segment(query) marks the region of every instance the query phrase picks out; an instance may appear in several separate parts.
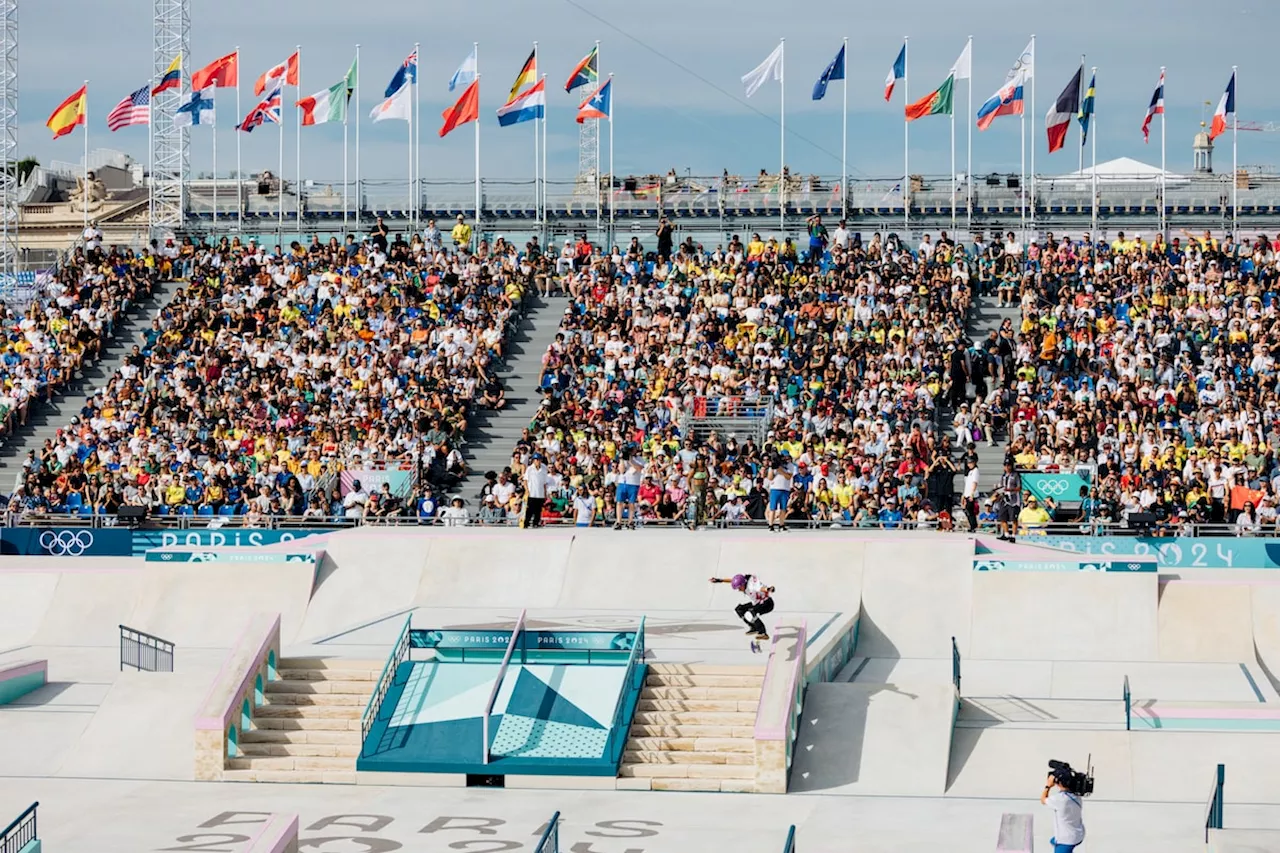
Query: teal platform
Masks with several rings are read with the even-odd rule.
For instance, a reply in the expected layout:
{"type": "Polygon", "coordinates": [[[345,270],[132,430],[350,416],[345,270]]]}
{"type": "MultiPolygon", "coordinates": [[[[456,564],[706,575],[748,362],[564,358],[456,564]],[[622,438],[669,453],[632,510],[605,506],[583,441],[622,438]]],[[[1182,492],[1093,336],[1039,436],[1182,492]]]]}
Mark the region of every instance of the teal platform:
{"type": "Polygon", "coordinates": [[[366,771],[501,775],[507,774],[616,776],[628,730],[644,678],[643,627],[633,632],[588,632],[518,631],[513,645],[511,631],[410,631],[409,658],[398,663],[365,739],[356,769],[366,771]],[[485,710],[491,701],[486,741],[485,710]],[[512,654],[504,669],[508,647],[512,654]]]}

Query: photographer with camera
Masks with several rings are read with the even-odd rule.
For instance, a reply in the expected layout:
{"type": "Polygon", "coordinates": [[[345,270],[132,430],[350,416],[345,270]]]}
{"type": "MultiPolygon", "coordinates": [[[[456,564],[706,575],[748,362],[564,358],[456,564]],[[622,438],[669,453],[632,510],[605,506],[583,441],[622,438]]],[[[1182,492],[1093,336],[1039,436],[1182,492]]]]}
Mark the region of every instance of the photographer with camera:
{"type": "Polygon", "coordinates": [[[1079,773],[1063,762],[1051,761],[1049,773],[1040,799],[1041,803],[1054,809],[1054,833],[1050,840],[1053,853],[1072,853],[1085,839],[1082,809],[1082,798],[1092,792],[1092,775],[1079,773]]]}

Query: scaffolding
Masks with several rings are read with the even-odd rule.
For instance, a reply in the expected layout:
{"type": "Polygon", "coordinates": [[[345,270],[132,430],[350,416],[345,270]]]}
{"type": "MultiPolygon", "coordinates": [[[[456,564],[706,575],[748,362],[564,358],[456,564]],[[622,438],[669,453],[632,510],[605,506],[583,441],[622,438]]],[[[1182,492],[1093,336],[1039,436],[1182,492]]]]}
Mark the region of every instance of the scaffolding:
{"type": "MultiPolygon", "coordinates": [[[[185,92],[185,85],[175,90],[169,90],[153,97],[151,125],[151,228],[154,238],[163,232],[180,230],[184,225],[185,189],[189,168],[189,146],[185,130],[174,123],[175,113],[185,92]]],[[[154,0],[153,41],[154,79],[160,79],[175,56],[181,55],[184,67],[189,61],[190,21],[189,0],[154,0]]]]}
{"type": "Polygon", "coordinates": [[[584,121],[579,126],[579,163],[577,179],[577,193],[594,196],[598,192],[599,134],[601,121],[584,121]]]}
{"type": "Polygon", "coordinates": [[[18,200],[19,177],[18,168],[18,0],[0,0],[0,73],[3,77],[0,83],[0,189],[0,280],[7,287],[13,284],[20,268],[18,234],[19,227],[18,200]]]}

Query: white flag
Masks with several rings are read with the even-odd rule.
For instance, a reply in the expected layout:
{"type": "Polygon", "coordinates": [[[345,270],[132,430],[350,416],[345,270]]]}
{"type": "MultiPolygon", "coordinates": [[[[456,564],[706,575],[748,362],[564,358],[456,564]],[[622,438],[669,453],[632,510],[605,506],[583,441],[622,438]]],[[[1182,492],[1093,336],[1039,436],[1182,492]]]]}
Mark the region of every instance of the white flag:
{"type": "Polygon", "coordinates": [[[454,91],[458,85],[466,86],[476,79],[478,71],[478,62],[475,46],[473,50],[454,73],[449,83],[449,91],[454,91]]]}
{"type": "Polygon", "coordinates": [[[412,84],[407,75],[400,88],[382,102],[371,111],[371,118],[376,122],[383,120],[396,119],[410,121],[412,113],[412,84]]]}
{"type": "Polygon", "coordinates": [[[745,88],[745,95],[749,98],[771,77],[775,80],[782,80],[782,56],[783,46],[781,42],[776,49],[769,55],[763,63],[741,78],[745,88]]]}
{"type": "Polygon", "coordinates": [[[969,41],[958,58],[953,65],[950,73],[956,80],[971,79],[971,50],[972,42],[969,41]]]}
{"type": "Polygon", "coordinates": [[[1006,83],[1016,80],[1023,82],[1032,79],[1034,72],[1034,38],[1028,44],[1007,74],[1006,83]]]}

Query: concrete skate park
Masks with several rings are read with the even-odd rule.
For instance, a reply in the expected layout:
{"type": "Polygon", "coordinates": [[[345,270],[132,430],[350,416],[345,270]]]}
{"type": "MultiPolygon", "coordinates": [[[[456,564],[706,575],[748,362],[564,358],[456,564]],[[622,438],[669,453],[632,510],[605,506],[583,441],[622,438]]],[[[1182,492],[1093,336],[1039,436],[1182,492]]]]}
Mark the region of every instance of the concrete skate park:
{"type": "Polygon", "coordinates": [[[560,848],[573,851],[782,850],[790,826],[802,850],[995,850],[1005,815],[1033,815],[1036,849],[1045,849],[1052,819],[1037,802],[1049,758],[1095,768],[1097,790],[1086,803],[1087,851],[1202,850],[1218,765],[1225,767],[1224,828],[1212,830],[1209,850],[1280,850],[1280,576],[1272,569],[1161,569],[1142,557],[1103,563],[1053,549],[949,534],[893,532],[391,530],[362,527],[253,548],[163,548],[139,557],[0,557],[0,825],[38,800],[40,842],[49,850],[283,850],[292,841],[302,850],[535,849],[556,812],[560,848]],[[742,597],[707,578],[751,571],[778,588],[769,644],[754,654],[732,609],[742,597]],[[122,668],[122,626],[173,645],[171,673],[122,668]]]}

